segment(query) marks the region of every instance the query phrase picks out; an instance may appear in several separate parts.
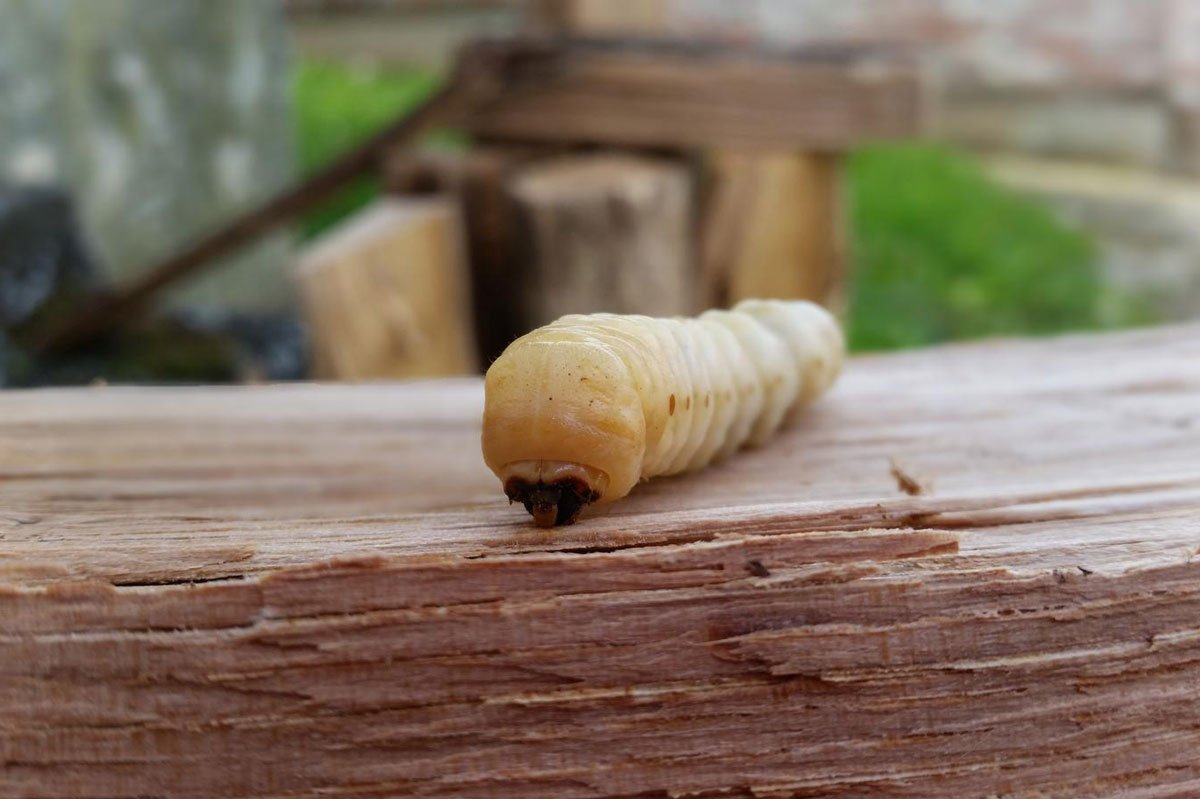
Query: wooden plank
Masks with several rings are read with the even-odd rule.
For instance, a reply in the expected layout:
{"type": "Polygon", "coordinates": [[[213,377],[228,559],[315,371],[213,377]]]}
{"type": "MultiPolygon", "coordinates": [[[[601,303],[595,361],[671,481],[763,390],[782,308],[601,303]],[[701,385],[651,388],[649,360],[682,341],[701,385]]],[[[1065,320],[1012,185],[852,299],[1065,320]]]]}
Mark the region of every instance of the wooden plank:
{"type": "Polygon", "coordinates": [[[532,530],[522,509],[508,507],[478,455],[480,382],[470,379],[397,385],[48,390],[0,394],[0,796],[368,796],[541,797],[694,796],[1187,797],[1199,791],[1200,528],[1200,326],[1036,342],[986,343],[851,360],[843,382],[794,429],[769,445],[694,476],[648,482],[617,506],[567,529],[532,530]],[[897,472],[922,487],[911,496],[897,472]]]}
{"type": "Polygon", "coordinates": [[[582,154],[532,164],[511,177],[505,190],[512,206],[510,235],[514,249],[506,278],[517,290],[518,321],[521,334],[569,313],[611,312],[666,316],[686,313],[692,309],[694,290],[692,181],[687,165],[676,161],[612,154],[582,154]]]}
{"type": "Polygon", "coordinates": [[[759,171],[751,168],[756,159],[754,155],[727,153],[719,160],[713,159],[702,169],[704,190],[702,196],[699,235],[699,271],[696,294],[696,311],[711,307],[729,307],[731,275],[744,247],[745,238],[751,222],[752,207],[759,188],[759,171]]]}
{"type": "Polygon", "coordinates": [[[456,206],[448,200],[386,198],[368,206],[313,243],[297,262],[295,274],[311,332],[315,376],[319,379],[353,380],[449,376],[473,373],[479,364],[474,350],[468,275],[461,240],[461,226],[456,206]]]}
{"type": "MultiPolygon", "coordinates": [[[[505,68],[494,73],[504,89],[473,105],[464,118],[467,129],[479,137],[516,141],[579,142],[641,147],[842,151],[870,139],[912,136],[918,128],[917,84],[912,66],[895,56],[877,51],[811,48],[791,54],[665,41],[598,40],[521,45],[526,57],[505,59],[505,68]]],[[[500,52],[511,54],[513,45],[480,45],[465,54],[465,59],[495,62],[500,52]]]]}

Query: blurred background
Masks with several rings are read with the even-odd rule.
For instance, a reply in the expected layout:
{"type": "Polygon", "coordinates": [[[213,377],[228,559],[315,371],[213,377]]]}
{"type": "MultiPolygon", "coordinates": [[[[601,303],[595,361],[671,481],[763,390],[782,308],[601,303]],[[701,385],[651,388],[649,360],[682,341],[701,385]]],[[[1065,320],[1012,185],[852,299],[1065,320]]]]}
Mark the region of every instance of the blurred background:
{"type": "Polygon", "coordinates": [[[1103,329],[1200,317],[1200,2],[1190,0],[753,0],[647,0],[637,3],[560,0],[0,0],[0,385],[425,377],[479,372],[514,336],[567,312],[689,313],[749,296],[806,297],[843,313],[853,350],[883,350],[988,336],[1103,329]]]}

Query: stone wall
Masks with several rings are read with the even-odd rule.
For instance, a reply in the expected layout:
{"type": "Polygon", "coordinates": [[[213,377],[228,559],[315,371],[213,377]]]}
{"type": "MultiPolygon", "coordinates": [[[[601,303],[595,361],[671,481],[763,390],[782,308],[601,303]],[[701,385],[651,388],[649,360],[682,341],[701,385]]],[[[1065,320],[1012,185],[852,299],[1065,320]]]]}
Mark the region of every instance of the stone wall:
{"type": "MultiPolygon", "coordinates": [[[[286,31],[280,5],[269,0],[5,0],[0,28],[0,181],[62,184],[74,194],[92,248],[114,276],[128,276],[281,187],[294,177],[290,102],[290,61],[286,31]]],[[[175,294],[176,299],[260,309],[285,304],[289,295],[282,262],[289,252],[286,240],[277,238],[259,244],[175,294]]]]}

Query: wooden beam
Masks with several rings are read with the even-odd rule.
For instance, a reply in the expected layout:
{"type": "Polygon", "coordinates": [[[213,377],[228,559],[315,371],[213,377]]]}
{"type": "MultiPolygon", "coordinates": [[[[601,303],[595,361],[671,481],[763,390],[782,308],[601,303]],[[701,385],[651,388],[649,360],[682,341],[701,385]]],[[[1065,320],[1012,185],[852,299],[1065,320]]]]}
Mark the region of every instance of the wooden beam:
{"type": "Polygon", "coordinates": [[[710,159],[705,170],[706,185],[700,229],[700,271],[697,287],[696,310],[712,307],[727,307],[731,305],[731,276],[743,250],[747,231],[750,225],[755,196],[759,189],[759,170],[752,168],[756,159],[754,155],[727,153],[719,160],[710,159]]]}
{"type": "Polygon", "coordinates": [[[538,797],[718,796],[1131,797],[1195,796],[1200,780],[1200,557],[1200,371],[1179,368],[1200,354],[1200,325],[1036,342],[994,342],[851,360],[841,385],[797,427],[766,446],[694,475],[647,483],[608,512],[553,531],[532,530],[522,508],[510,508],[479,454],[480,382],[474,379],[389,385],[0,391],[0,795],[95,797],[333,796],[538,797]],[[912,497],[894,469],[924,488],[912,497]]]}
{"type": "Polygon", "coordinates": [[[312,337],[314,378],[338,380],[392,379],[470,374],[479,366],[474,350],[469,283],[457,206],[450,200],[381,199],[342,223],[301,253],[295,272],[312,337]]]}
{"type": "Polygon", "coordinates": [[[478,45],[469,58],[495,51],[524,51],[524,58],[507,58],[509,68],[496,76],[506,89],[473,107],[466,117],[466,127],[477,136],[495,140],[593,143],[635,147],[756,149],[842,151],[866,140],[913,136],[918,128],[917,85],[913,65],[900,58],[874,50],[846,48],[812,48],[786,53],[665,40],[573,39],[563,42],[478,45]]]}

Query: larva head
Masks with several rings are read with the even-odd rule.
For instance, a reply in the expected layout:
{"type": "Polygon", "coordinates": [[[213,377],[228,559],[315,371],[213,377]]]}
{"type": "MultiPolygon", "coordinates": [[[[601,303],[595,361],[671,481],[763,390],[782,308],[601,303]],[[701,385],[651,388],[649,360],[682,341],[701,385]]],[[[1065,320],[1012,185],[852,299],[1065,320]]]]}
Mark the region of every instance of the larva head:
{"type": "Polygon", "coordinates": [[[500,479],[510,500],[523,502],[540,526],[570,523],[586,503],[613,501],[627,494],[640,477],[645,445],[645,421],[639,396],[627,366],[609,347],[575,331],[546,327],[515,341],[492,365],[486,374],[482,445],[484,461],[500,479]]]}

